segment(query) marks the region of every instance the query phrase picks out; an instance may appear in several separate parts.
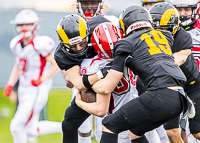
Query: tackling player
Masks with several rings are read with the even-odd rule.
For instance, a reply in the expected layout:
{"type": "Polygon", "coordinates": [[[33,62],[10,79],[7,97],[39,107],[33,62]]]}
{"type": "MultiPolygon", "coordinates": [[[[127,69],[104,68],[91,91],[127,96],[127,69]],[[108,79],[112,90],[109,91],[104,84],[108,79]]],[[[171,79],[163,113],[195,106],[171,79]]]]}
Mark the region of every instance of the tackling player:
{"type": "MultiPolygon", "coordinates": [[[[86,89],[82,82],[82,78],[80,74],[80,66],[82,62],[85,58],[92,58],[97,55],[93,48],[88,44],[90,39],[91,34],[89,30],[93,31],[94,28],[99,24],[103,22],[109,22],[108,20],[101,16],[95,16],[95,17],[88,20],[86,25],[85,20],[80,16],[76,15],[72,14],[74,15],[68,15],[62,18],[59,23],[57,28],[57,32],[61,40],[57,48],[54,56],[57,63],[61,70],[65,70],[69,79],[72,83],[78,90],[85,89],[86,89]],[[77,78],[73,76],[77,74],[81,77],[77,79],[77,78]],[[89,25],[89,28],[86,26],[89,25]]],[[[77,106],[75,102],[75,99],[73,99],[70,106],[66,109],[65,116],[65,120],[64,118],[62,127],[63,131],[63,142],[65,143],[70,142],[77,143],[78,141],[78,137],[77,130],[82,123],[91,115],[77,106]]]]}
{"type": "MultiPolygon", "coordinates": [[[[104,22],[104,23],[99,24],[95,29],[92,35],[92,43],[94,48],[98,55],[98,57],[90,59],[84,59],[81,65],[82,76],[83,75],[88,75],[96,73],[99,70],[105,66],[111,61],[112,61],[113,55],[113,49],[115,42],[124,37],[120,29],[112,24],[108,22],[104,22]]],[[[132,99],[137,97],[137,92],[135,88],[131,83],[130,78],[131,73],[129,69],[125,67],[125,72],[124,76],[120,81],[113,92],[111,96],[111,103],[112,101],[112,97],[114,101],[114,106],[110,105],[109,113],[113,113],[119,109],[122,105],[126,103],[132,99]]],[[[97,95],[97,102],[93,102],[93,106],[97,108],[93,108],[92,112],[88,112],[97,116],[98,116],[100,110],[105,110],[105,111],[109,110],[104,108],[106,107],[102,107],[102,101],[100,101],[97,95]]],[[[131,142],[129,136],[128,131],[127,131],[120,133],[118,140],[119,143],[127,143],[131,142]]],[[[76,97],[76,104],[79,105],[78,103],[82,102],[79,93],[76,97]]],[[[104,96],[105,100],[104,102],[110,103],[110,98],[104,96]]]]}
{"type": "MultiPolygon", "coordinates": [[[[78,14],[86,20],[88,20],[93,17],[96,16],[101,16],[107,19],[117,26],[119,26],[119,23],[118,18],[113,15],[106,15],[102,14],[104,0],[76,0],[75,3],[76,1],[77,10],[78,14]]],[[[92,142],[91,139],[91,135],[93,123],[93,115],[92,115],[79,127],[78,131],[79,131],[78,135],[79,143],[88,143],[92,142]]],[[[101,133],[102,127],[101,129],[102,123],[101,125],[102,119],[102,118],[95,116],[94,115],[95,127],[95,137],[97,141],[100,141],[101,133]]],[[[72,100],[75,96],[76,92],[75,86],[73,89],[73,84],[70,82],[65,70],[62,70],[63,75],[66,82],[67,87],[72,88],[72,100]]]]}
{"type": "MultiPolygon", "coordinates": [[[[123,31],[127,36],[123,39],[115,43],[114,50],[114,59],[112,67],[105,78],[95,83],[92,87],[97,93],[108,95],[114,88],[123,75],[123,69],[125,65],[130,68],[133,72],[138,74],[145,83],[148,91],[139,97],[130,101],[113,114],[109,115],[103,119],[104,129],[100,143],[116,143],[118,134],[122,131],[129,130],[138,138],[131,141],[135,143],[147,143],[144,133],[157,127],[164,123],[164,122],[177,116],[182,112],[182,106],[188,103],[182,87],[185,83],[186,79],[180,68],[174,63],[170,47],[173,41],[173,39],[170,33],[153,30],[151,26],[151,19],[150,15],[146,9],[138,5],[132,5],[125,8],[121,14],[120,20],[120,24],[123,31]],[[185,99],[185,104],[180,100],[185,99]]],[[[98,70],[97,75],[99,79],[103,77],[98,70]]],[[[91,77],[87,80],[91,83],[91,77]]],[[[187,107],[183,114],[187,113],[187,107]]]]}
{"type": "MultiPolygon", "coordinates": [[[[193,56],[194,56],[197,63],[198,69],[200,65],[200,39],[200,31],[199,33],[200,26],[199,13],[199,7],[198,0],[170,0],[170,3],[178,10],[180,17],[180,26],[184,29],[191,35],[192,39],[193,46],[192,51],[193,56]]],[[[195,138],[200,139],[200,131],[198,126],[196,125],[199,125],[199,121],[200,119],[197,119],[199,115],[198,111],[198,107],[196,107],[196,106],[200,106],[198,103],[194,105],[195,106],[197,113],[195,114],[198,114],[194,117],[197,118],[191,122],[189,120],[190,131],[186,129],[186,134],[189,135],[190,133],[191,132],[195,138]]],[[[190,89],[193,90],[198,90],[200,86],[196,86],[195,87],[196,83],[195,84],[191,86],[194,87],[190,89]]],[[[194,99],[198,102],[199,99],[194,99]]],[[[193,137],[189,138],[190,139],[193,137]]]]}
{"type": "MultiPolygon", "coordinates": [[[[197,64],[191,52],[191,48],[193,48],[192,39],[189,33],[188,33],[184,30],[181,28],[179,28],[179,14],[177,10],[170,4],[164,3],[158,3],[151,8],[150,11],[153,21],[153,27],[156,29],[161,29],[171,31],[174,36],[174,43],[172,47],[171,47],[174,58],[175,63],[179,66],[185,75],[187,79],[186,85],[185,85],[184,89],[188,96],[189,97],[193,100],[195,108],[198,109],[199,104],[200,106],[199,100],[195,100],[200,96],[200,88],[194,88],[200,86],[200,76],[198,70],[197,64]]],[[[173,143],[177,143],[182,142],[180,137],[179,128],[179,117],[177,117],[177,118],[170,121],[167,121],[164,125],[170,140],[173,143]]],[[[190,119],[189,119],[191,131],[195,130],[194,129],[194,125],[197,126],[197,122],[199,117],[199,112],[200,111],[196,110],[196,115],[190,119]]]]}
{"type": "Polygon", "coordinates": [[[53,39],[47,36],[40,36],[36,34],[38,27],[38,23],[39,19],[37,14],[33,11],[29,9],[24,9],[17,14],[14,21],[18,35],[13,38],[10,43],[10,48],[15,56],[16,57],[16,61],[7,84],[4,90],[4,95],[9,96],[11,92],[13,87],[19,79],[18,95],[18,99],[19,103],[15,115],[11,121],[10,128],[14,141],[14,143],[27,143],[27,136],[35,137],[39,135],[54,133],[61,133],[61,122],[45,121],[39,121],[39,116],[42,110],[45,106],[47,102],[50,88],[52,84],[51,77],[57,73],[59,69],[53,57],[54,46],[55,46],[53,39]]]}

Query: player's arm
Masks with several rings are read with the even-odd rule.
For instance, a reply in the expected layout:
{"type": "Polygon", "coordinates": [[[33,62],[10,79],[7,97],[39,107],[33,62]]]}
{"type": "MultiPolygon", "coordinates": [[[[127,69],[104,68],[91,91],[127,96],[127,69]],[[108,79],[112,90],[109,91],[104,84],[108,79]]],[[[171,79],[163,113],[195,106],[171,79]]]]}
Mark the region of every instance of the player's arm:
{"type": "Polygon", "coordinates": [[[92,87],[93,90],[97,93],[106,95],[110,93],[114,90],[118,83],[121,79],[123,76],[123,72],[121,72],[111,69],[106,76],[106,77],[101,80],[97,81],[92,87]]]}
{"type": "Polygon", "coordinates": [[[43,75],[42,74],[41,81],[43,82],[48,79],[52,77],[59,71],[59,67],[58,67],[56,62],[55,61],[53,55],[54,57],[54,53],[52,53],[48,55],[45,59],[46,61],[50,62],[51,66],[51,67],[47,73],[43,75]]]}
{"type": "MultiPolygon", "coordinates": [[[[103,77],[106,77],[96,82],[92,87],[92,88],[96,93],[103,94],[108,94],[112,92],[114,90],[118,83],[121,79],[123,77],[124,67],[128,58],[129,53],[119,52],[115,52],[115,56],[113,62],[112,67],[107,74],[103,74],[103,77]]],[[[104,73],[102,69],[101,68],[101,73],[104,73]]],[[[122,49],[124,49],[124,46],[122,46],[122,49]]],[[[98,70],[97,75],[98,75],[98,71],[99,72],[98,70]]],[[[105,71],[107,71],[106,69],[105,71]]],[[[96,76],[98,77],[100,76],[96,76]]]]}
{"type": "Polygon", "coordinates": [[[67,87],[70,88],[70,89],[74,87],[74,86],[70,80],[69,81],[69,76],[68,76],[66,71],[65,70],[61,70],[61,72],[65,81],[67,87]]]}
{"type": "Polygon", "coordinates": [[[15,64],[12,70],[7,84],[6,85],[6,86],[3,91],[6,96],[9,97],[13,88],[13,87],[17,82],[19,78],[20,72],[19,68],[17,64],[15,64]]]}
{"type": "Polygon", "coordinates": [[[19,78],[20,73],[19,68],[17,64],[14,65],[9,78],[7,85],[9,85],[14,86],[17,82],[19,78]]]}
{"type": "Polygon", "coordinates": [[[96,102],[91,103],[87,103],[81,100],[81,95],[78,93],[77,92],[76,99],[76,104],[81,108],[91,114],[102,117],[105,116],[108,111],[109,107],[111,93],[114,89],[123,75],[124,74],[115,70],[110,70],[105,78],[96,82],[92,87],[97,93],[96,98],[96,102]]]}
{"type": "Polygon", "coordinates": [[[191,53],[191,49],[186,49],[182,50],[173,54],[175,63],[179,66],[181,66],[187,59],[187,58],[191,53]]]}
{"type": "MultiPolygon", "coordinates": [[[[83,83],[83,77],[80,73],[80,66],[76,65],[77,66],[74,66],[66,71],[69,78],[69,79],[72,83],[78,90],[82,90],[87,89],[83,83]]],[[[97,81],[99,80],[96,74],[95,74],[88,76],[88,80],[91,85],[92,85],[97,81]]]]}
{"type": "Polygon", "coordinates": [[[108,112],[109,107],[110,103],[110,99],[111,93],[103,95],[104,94],[98,94],[97,92],[96,98],[96,102],[91,103],[87,103],[81,100],[81,96],[79,92],[78,92],[76,96],[76,104],[81,108],[87,112],[94,115],[102,117],[106,115],[108,112]]]}
{"type": "Polygon", "coordinates": [[[49,54],[48,56],[46,56],[45,60],[49,62],[51,65],[51,67],[48,72],[44,74],[38,79],[32,79],[31,82],[33,86],[38,86],[42,83],[48,79],[52,77],[59,71],[59,67],[58,67],[56,62],[55,61],[53,56],[54,54],[53,53],[49,54]]]}

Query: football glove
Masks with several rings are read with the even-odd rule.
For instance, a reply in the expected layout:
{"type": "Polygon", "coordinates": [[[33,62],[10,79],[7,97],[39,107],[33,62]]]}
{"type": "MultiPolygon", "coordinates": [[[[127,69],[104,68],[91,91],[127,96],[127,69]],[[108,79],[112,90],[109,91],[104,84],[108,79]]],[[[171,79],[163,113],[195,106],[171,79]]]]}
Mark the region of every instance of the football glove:
{"type": "Polygon", "coordinates": [[[14,86],[8,85],[7,84],[3,91],[6,96],[9,97],[12,91],[13,87],[14,86]]]}
{"type": "Polygon", "coordinates": [[[112,62],[109,63],[104,67],[97,72],[97,75],[98,79],[101,79],[105,77],[108,73],[111,68],[112,64],[112,62]]]}
{"type": "Polygon", "coordinates": [[[190,98],[188,97],[187,96],[189,104],[188,116],[187,114],[188,118],[193,118],[194,117],[196,113],[195,109],[194,104],[190,98]]]}
{"type": "Polygon", "coordinates": [[[34,86],[38,86],[42,83],[41,79],[36,79],[38,80],[31,80],[32,85],[34,86]]]}

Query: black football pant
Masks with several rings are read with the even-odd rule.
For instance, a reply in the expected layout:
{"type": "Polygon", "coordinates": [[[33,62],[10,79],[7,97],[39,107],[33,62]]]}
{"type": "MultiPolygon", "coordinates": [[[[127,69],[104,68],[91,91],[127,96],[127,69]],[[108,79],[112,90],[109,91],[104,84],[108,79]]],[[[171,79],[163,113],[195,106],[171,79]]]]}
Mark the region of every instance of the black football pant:
{"type": "MultiPolygon", "coordinates": [[[[136,135],[140,136],[144,135],[144,133],[158,127],[168,120],[172,119],[178,116],[182,111],[182,105],[181,96],[182,96],[178,91],[174,91],[167,88],[162,88],[164,89],[159,89],[151,91],[148,91],[137,98],[133,99],[124,105],[117,111],[113,114],[111,114],[105,117],[102,122],[105,127],[116,134],[126,130],[129,130],[136,135]]],[[[103,134],[102,137],[103,139],[103,134]]]]}
{"type": "Polygon", "coordinates": [[[199,133],[200,131],[200,75],[199,73],[198,79],[196,79],[195,83],[191,85],[186,85],[184,89],[189,98],[194,102],[194,106],[195,106],[196,113],[194,117],[195,118],[189,119],[189,124],[190,132],[193,134],[199,133]]]}
{"type": "Polygon", "coordinates": [[[91,114],[88,113],[76,105],[75,101],[75,97],[72,101],[70,106],[66,109],[64,119],[62,123],[63,137],[63,143],[78,143],[78,129],[80,126],[91,114]]]}

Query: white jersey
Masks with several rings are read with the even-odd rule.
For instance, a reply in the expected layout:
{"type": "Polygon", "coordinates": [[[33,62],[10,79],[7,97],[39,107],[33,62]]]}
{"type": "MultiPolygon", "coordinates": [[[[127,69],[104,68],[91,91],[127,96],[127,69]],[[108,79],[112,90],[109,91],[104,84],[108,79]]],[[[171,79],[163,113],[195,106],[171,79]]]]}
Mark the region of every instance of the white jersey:
{"type": "MultiPolygon", "coordinates": [[[[124,77],[120,80],[118,84],[112,93],[112,94],[114,98],[114,107],[113,114],[116,111],[123,105],[132,99],[139,96],[138,95],[136,88],[130,83],[130,76],[128,68],[125,68],[124,75],[124,77]]],[[[88,75],[96,73],[99,69],[103,68],[105,65],[109,63],[107,60],[105,60],[98,58],[92,58],[90,59],[84,59],[81,65],[81,74],[84,75],[84,74],[88,75]]]]}
{"type": "Polygon", "coordinates": [[[200,20],[198,20],[193,26],[194,28],[190,30],[186,31],[191,35],[193,44],[194,47],[192,49],[192,53],[197,63],[199,70],[200,72],[200,20]]]}
{"type": "Polygon", "coordinates": [[[47,72],[50,67],[50,63],[46,62],[45,57],[52,53],[55,47],[55,43],[54,43],[53,39],[47,36],[35,36],[31,42],[27,45],[23,47],[22,48],[21,42],[22,44],[22,36],[20,35],[18,35],[12,39],[10,43],[10,48],[16,57],[16,63],[19,67],[20,71],[19,84],[23,86],[32,86],[31,81],[31,80],[35,79],[35,80],[39,78],[43,73],[47,72]]]}
{"type": "Polygon", "coordinates": [[[112,15],[104,15],[102,16],[109,20],[113,25],[114,23],[114,25],[119,27],[119,20],[116,16],[112,15]]]}

